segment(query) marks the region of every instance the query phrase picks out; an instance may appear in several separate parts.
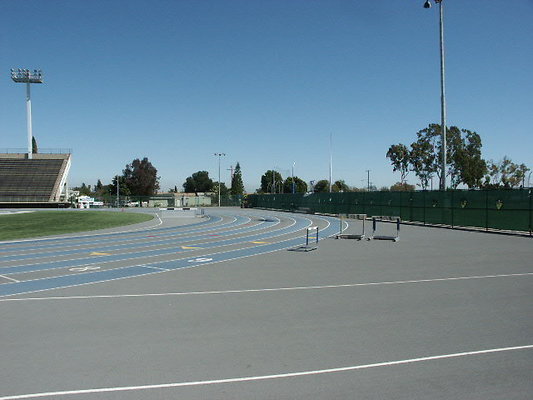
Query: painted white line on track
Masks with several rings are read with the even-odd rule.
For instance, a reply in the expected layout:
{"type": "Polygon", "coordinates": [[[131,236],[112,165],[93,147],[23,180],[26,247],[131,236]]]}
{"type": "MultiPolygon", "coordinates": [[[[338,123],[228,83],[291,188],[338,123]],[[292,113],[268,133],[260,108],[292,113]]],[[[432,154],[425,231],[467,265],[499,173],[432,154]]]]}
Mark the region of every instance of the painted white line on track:
{"type": "MultiPolygon", "coordinates": [[[[528,276],[533,276],[533,272],[527,273],[503,274],[498,275],[470,276],[440,278],[417,280],[391,281],[330,285],[269,288],[253,289],[231,290],[207,291],[179,292],[157,293],[133,294],[103,295],[71,296],[36,297],[22,298],[0,298],[0,302],[29,301],[52,300],[96,299],[134,298],[145,297],[179,296],[196,295],[214,295],[255,293],[285,291],[296,291],[311,290],[332,289],[349,288],[371,286],[394,285],[424,283],[454,281],[481,279],[487,279],[517,277],[528,276]]],[[[153,267],[146,265],[139,265],[143,267],[169,271],[162,268],[153,267]]]]}
{"type": "MultiPolygon", "coordinates": [[[[135,257],[127,257],[116,260],[111,262],[120,261],[133,260],[138,259],[154,257],[160,256],[156,254],[148,256],[143,255],[135,257]]],[[[64,259],[58,261],[63,262],[90,260],[94,258],[94,256],[89,256],[85,257],[77,257],[64,259]]],[[[29,263],[16,265],[16,267],[24,267],[43,264],[40,262],[35,262],[33,263],[29,263]]],[[[260,229],[249,232],[254,235],[243,236],[243,243],[247,243],[246,242],[245,238],[253,236],[264,229],[260,229]]],[[[296,222],[292,217],[287,219],[292,220],[291,224],[281,228],[282,229],[286,229],[290,228],[296,224],[296,222]]],[[[156,251],[161,249],[164,250],[170,247],[166,247],[154,248],[153,247],[148,250],[142,250],[145,251],[156,251]]],[[[126,249],[121,253],[116,253],[117,256],[128,255],[131,252],[126,249]]],[[[90,262],[83,264],[84,266],[96,264],[97,263],[102,263],[99,261],[94,262],[90,262]]],[[[216,243],[222,243],[220,247],[229,246],[223,243],[228,240],[224,240],[216,243]]],[[[23,260],[21,261],[33,260],[37,260],[42,257],[36,257],[23,260]]],[[[51,267],[53,268],[41,269],[38,271],[46,271],[56,269],[55,267],[51,267]]],[[[11,267],[7,266],[0,265],[0,273],[3,267],[11,267]]],[[[277,235],[272,235],[266,238],[277,237],[277,235]]],[[[200,241],[199,244],[203,244],[206,242],[200,241]]],[[[270,232],[276,233],[277,229],[270,232]]],[[[0,264],[5,261],[0,260],[0,264]]],[[[212,231],[212,229],[204,232],[212,231]]],[[[290,232],[286,234],[294,233],[290,232]]],[[[142,248],[147,246],[143,246],[142,248]]]]}
{"type": "Polygon", "coordinates": [[[15,282],[20,282],[20,281],[6,276],[4,275],[0,275],[0,278],[2,278],[15,282]]]}
{"type": "Polygon", "coordinates": [[[210,380],[181,382],[145,385],[72,390],[16,395],[12,395],[0,397],[0,400],[14,400],[38,398],[53,396],[78,395],[116,392],[133,391],[187,387],[212,385],[217,384],[242,383],[269,380],[300,377],[343,372],[348,372],[367,369],[403,365],[415,363],[482,355],[512,351],[525,350],[529,350],[533,349],[533,345],[519,346],[489,349],[432,356],[393,361],[334,368],[268,375],[210,380]]]}
{"type": "Polygon", "coordinates": [[[162,268],[153,266],[145,265],[140,265],[140,267],[143,267],[156,270],[163,271],[170,271],[170,269],[162,268]]]}
{"type": "MultiPolygon", "coordinates": [[[[78,266],[90,266],[96,264],[113,264],[119,261],[131,261],[135,260],[159,257],[160,255],[155,254],[150,256],[143,255],[134,257],[121,258],[117,260],[102,262],[104,261],[99,260],[82,264],[78,266]]],[[[74,258],[61,260],[61,262],[71,262],[95,259],[92,257],[87,257],[85,258],[74,258]]],[[[292,231],[279,235],[274,234],[265,238],[274,238],[280,236],[284,236],[292,234],[298,231],[292,231]]],[[[38,269],[39,272],[54,270],[60,270],[64,267],[50,267],[52,268],[38,269]]],[[[233,245],[231,244],[223,244],[220,246],[205,248],[206,251],[214,250],[220,247],[225,247],[233,245]]],[[[296,220],[291,217],[287,218],[293,222],[282,229],[288,229],[296,224],[296,220]]],[[[40,265],[42,263],[34,263],[30,264],[25,264],[17,265],[17,267],[24,267],[36,265],[40,265]]],[[[175,258],[167,261],[178,261],[188,258],[186,257],[175,258]]],[[[243,236],[243,240],[240,244],[246,244],[247,242],[246,238],[251,236],[243,236]]],[[[120,268],[127,268],[133,266],[145,266],[144,264],[142,265],[130,265],[120,268]]],[[[216,254],[222,254],[228,251],[221,251],[223,252],[211,253],[207,255],[216,254]]],[[[160,263],[159,261],[154,261],[148,264],[160,263]]],[[[127,252],[118,254],[116,255],[127,255],[127,252]]],[[[33,279],[32,281],[43,279],[49,279],[47,278],[33,279]]],[[[224,240],[221,242],[213,242],[216,243],[221,243],[226,241],[224,240]]],[[[222,260],[225,261],[230,261],[234,259],[222,260]]],[[[261,246],[253,246],[249,248],[259,247],[261,246]]],[[[3,267],[0,265],[0,273],[3,267]]],[[[54,277],[64,276],[62,274],[54,277]]],[[[273,242],[276,243],[282,243],[283,241],[279,242],[273,242]]],[[[277,233],[277,231],[272,231],[273,233],[277,233]]],[[[290,238],[284,241],[292,240],[290,238]]],[[[198,244],[202,244],[205,242],[201,242],[198,244]]],[[[18,272],[13,272],[14,274],[18,272]]]]}

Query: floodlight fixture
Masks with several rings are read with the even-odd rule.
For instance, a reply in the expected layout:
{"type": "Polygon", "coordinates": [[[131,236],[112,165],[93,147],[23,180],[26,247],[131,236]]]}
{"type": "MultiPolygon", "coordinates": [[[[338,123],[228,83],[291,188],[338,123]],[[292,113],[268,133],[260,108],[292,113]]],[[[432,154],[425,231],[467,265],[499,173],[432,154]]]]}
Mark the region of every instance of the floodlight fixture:
{"type": "Polygon", "coordinates": [[[11,69],[11,77],[14,82],[19,83],[26,83],[26,98],[27,120],[28,153],[28,159],[32,159],[32,141],[33,137],[32,132],[31,99],[30,84],[35,83],[42,83],[44,82],[42,70],[38,70],[22,69],[11,69]]]}
{"type": "Polygon", "coordinates": [[[14,82],[21,83],[43,83],[43,77],[42,70],[38,70],[36,69],[32,70],[26,69],[11,69],[11,77],[14,82]]]}

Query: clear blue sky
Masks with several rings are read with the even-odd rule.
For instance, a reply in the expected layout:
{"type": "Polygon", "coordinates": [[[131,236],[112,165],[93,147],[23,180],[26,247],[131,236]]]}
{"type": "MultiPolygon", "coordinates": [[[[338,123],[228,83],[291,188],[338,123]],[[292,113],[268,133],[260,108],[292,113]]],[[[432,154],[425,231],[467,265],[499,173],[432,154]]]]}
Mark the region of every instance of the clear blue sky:
{"type": "MultiPolygon", "coordinates": [[[[376,187],[388,186],[399,180],[384,155],[392,143],[413,143],[417,131],[440,119],[440,104],[438,7],[423,9],[423,0],[223,0],[127,1],[31,0],[0,2],[0,148],[25,148],[26,139],[25,87],[10,80],[10,68],[42,68],[46,84],[32,86],[33,127],[40,148],[73,148],[71,185],[107,183],[135,158],[149,157],[161,177],[161,190],[181,185],[194,171],[207,170],[215,181],[218,177],[217,151],[228,154],[222,161],[222,180],[229,184],[229,167],[240,161],[247,190],[259,188],[261,174],[276,167],[285,178],[295,162],[295,174],[306,181],[329,178],[329,140],[332,133],[333,178],[364,188],[367,168],[376,187]]],[[[533,0],[444,0],[448,123],[478,132],[482,136],[484,158],[498,160],[505,156],[533,168],[533,0]]],[[[416,183],[413,173],[407,179],[416,183]]]]}

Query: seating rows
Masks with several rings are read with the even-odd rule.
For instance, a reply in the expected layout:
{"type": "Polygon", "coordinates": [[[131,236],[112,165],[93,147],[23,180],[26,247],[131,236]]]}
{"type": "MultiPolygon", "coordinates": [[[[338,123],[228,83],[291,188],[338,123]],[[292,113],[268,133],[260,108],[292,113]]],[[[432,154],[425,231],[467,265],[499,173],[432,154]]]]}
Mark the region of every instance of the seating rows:
{"type": "Polygon", "coordinates": [[[2,158],[0,161],[0,201],[5,202],[46,202],[50,201],[53,195],[54,187],[58,179],[65,159],[8,159],[2,158]]]}

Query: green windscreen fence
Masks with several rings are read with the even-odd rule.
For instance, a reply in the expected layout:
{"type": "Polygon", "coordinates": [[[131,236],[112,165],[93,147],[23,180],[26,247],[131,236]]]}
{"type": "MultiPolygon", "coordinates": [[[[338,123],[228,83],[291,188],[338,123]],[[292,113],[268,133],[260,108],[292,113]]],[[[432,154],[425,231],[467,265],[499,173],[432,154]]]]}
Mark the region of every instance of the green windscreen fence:
{"type": "Polygon", "coordinates": [[[366,214],[370,216],[399,216],[402,220],[432,224],[441,224],[449,226],[474,227],[532,232],[532,189],[514,189],[512,190],[459,190],[437,191],[397,192],[380,191],[368,192],[293,194],[280,194],[248,195],[247,202],[250,207],[314,213],[343,214],[366,214]]]}

